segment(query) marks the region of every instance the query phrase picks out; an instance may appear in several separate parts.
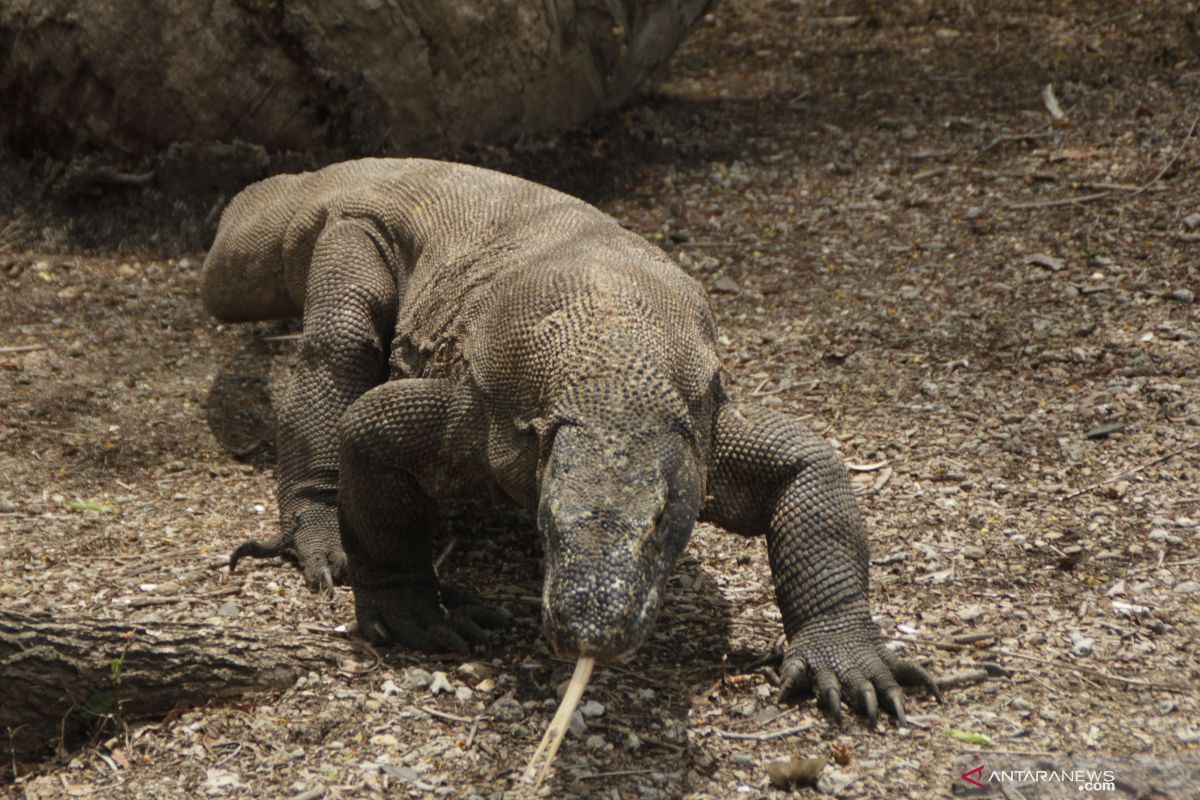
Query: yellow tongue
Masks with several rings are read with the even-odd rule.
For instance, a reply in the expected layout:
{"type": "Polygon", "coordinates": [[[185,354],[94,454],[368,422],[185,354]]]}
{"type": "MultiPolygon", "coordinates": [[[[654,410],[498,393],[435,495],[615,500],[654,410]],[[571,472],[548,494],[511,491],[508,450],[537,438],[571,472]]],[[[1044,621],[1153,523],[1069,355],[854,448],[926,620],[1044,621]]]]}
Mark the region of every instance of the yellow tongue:
{"type": "Polygon", "coordinates": [[[581,656],[577,661],[574,672],[557,711],[523,773],[521,780],[526,783],[533,783],[535,791],[541,786],[563,740],[568,729],[570,720],[577,707],[588,682],[596,659],[590,656],[581,656]],[[544,754],[544,761],[539,768],[538,761],[544,754]]]}

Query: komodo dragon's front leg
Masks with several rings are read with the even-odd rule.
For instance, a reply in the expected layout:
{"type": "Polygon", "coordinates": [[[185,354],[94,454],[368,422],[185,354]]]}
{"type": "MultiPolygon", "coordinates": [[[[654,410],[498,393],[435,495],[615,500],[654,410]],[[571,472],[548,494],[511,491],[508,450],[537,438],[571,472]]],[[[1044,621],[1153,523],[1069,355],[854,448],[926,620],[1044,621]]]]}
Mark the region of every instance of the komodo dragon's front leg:
{"type": "Polygon", "coordinates": [[[464,413],[455,406],[463,391],[456,383],[439,379],[408,379],[389,382],[372,390],[355,402],[342,418],[339,432],[341,457],[338,496],[342,540],[349,563],[349,579],[354,593],[358,631],[375,643],[397,642],[409,648],[436,652],[469,651],[469,643],[487,640],[486,630],[506,627],[512,622],[506,613],[484,607],[469,591],[440,584],[432,560],[432,544],[437,525],[437,503],[430,495],[472,469],[454,458],[455,447],[444,447],[454,419],[464,413]]]}
{"type": "Polygon", "coordinates": [[[337,510],[338,456],[337,427],[342,414],[363,393],[385,380],[399,292],[400,270],[388,264],[368,225],[354,219],[329,222],[317,239],[308,268],[299,363],[285,392],[279,411],[278,499],[281,529],[278,538],[268,542],[247,541],[236,549],[230,559],[231,570],[243,556],[267,557],[283,556],[298,563],[310,588],[332,589],[332,583],[346,580],[346,559],[341,545],[337,510]]]}
{"type": "Polygon", "coordinates": [[[840,721],[842,693],[874,724],[878,708],[877,692],[902,725],[905,721],[902,685],[927,687],[940,698],[935,682],[921,667],[901,660],[886,648],[868,609],[868,547],[863,523],[843,463],[832,447],[787,415],[762,408],[727,404],[719,412],[715,427],[709,475],[709,499],[700,518],[745,535],[767,535],[770,564],[787,640],[781,672],[781,698],[786,700],[811,690],[822,707],[840,721]]]}

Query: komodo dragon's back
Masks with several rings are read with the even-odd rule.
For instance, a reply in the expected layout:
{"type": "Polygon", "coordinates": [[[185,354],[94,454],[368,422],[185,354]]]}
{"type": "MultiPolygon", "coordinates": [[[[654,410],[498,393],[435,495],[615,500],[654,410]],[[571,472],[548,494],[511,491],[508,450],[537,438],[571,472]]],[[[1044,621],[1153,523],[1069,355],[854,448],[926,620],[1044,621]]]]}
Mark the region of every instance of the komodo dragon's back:
{"type": "Polygon", "coordinates": [[[418,306],[456,309],[468,293],[490,283],[503,271],[515,268],[530,270],[555,264],[574,270],[584,265],[604,271],[647,268],[704,304],[695,284],[659,251],[592,206],[548,187],[482,168],[420,159],[363,159],[334,165],[316,172],[269,177],[240,192],[222,214],[217,236],[203,267],[202,298],[210,314],[226,322],[298,317],[303,312],[313,248],[320,234],[332,221],[351,220],[367,228],[400,280],[413,281],[404,303],[419,315],[418,306]],[[629,259],[631,248],[639,258],[629,259]]]}
{"type": "Polygon", "coordinates": [[[788,643],[780,670],[783,696],[814,689],[828,711],[839,716],[842,692],[872,720],[880,705],[904,721],[901,683],[936,688],[925,671],[896,657],[884,644],[868,609],[868,548],[863,522],[841,460],[830,446],[789,415],[727,400],[720,383],[714,321],[701,288],[663,253],[592,206],[543,186],[474,167],[421,160],[361,160],[300,175],[274,177],[246,189],[227,208],[204,268],[202,294],[209,311],[227,321],[303,315],[304,331],[294,372],[278,410],[280,536],[270,542],[246,542],[231,556],[284,556],[298,563],[312,587],[351,583],[360,631],[369,638],[437,652],[466,649],[505,619],[462,591],[442,585],[431,561],[439,504],[456,493],[498,488],[536,514],[544,552],[543,628],[556,653],[610,659],[628,653],[646,637],[664,596],[667,576],[699,517],[745,535],[764,535],[788,643]]]}

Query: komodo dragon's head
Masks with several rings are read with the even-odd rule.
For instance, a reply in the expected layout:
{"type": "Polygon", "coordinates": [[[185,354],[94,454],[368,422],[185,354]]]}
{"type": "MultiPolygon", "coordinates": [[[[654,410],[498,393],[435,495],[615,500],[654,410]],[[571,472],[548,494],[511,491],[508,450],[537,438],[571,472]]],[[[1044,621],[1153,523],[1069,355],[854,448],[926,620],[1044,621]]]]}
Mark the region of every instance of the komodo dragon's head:
{"type": "Polygon", "coordinates": [[[696,439],[687,422],[675,415],[666,421],[634,408],[598,421],[559,423],[551,434],[550,449],[542,469],[538,521],[545,551],[546,571],[543,592],[543,628],[554,651],[563,657],[592,656],[604,661],[620,657],[634,650],[649,632],[661,603],[668,572],[687,542],[696,521],[703,492],[703,470],[696,439]]]}

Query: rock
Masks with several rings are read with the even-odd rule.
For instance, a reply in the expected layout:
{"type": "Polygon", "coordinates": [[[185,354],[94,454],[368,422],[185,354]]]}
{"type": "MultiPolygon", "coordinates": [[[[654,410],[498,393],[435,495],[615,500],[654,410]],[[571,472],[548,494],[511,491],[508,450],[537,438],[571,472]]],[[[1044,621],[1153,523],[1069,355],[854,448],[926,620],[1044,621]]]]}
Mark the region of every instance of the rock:
{"type": "Polygon", "coordinates": [[[1152,528],[1147,537],[1150,541],[1162,541],[1171,544],[1180,544],[1182,539],[1163,528],[1152,528]]]}
{"type": "Polygon", "coordinates": [[[409,783],[414,783],[419,780],[420,776],[416,769],[390,764],[380,765],[380,770],[389,776],[394,777],[409,783]]]}
{"type": "Polygon", "coordinates": [[[1174,289],[1167,295],[1168,299],[1178,302],[1187,303],[1193,303],[1195,300],[1195,294],[1191,291],[1187,289],[1174,289]]]}
{"type": "Polygon", "coordinates": [[[721,275],[716,278],[713,284],[714,290],[724,293],[730,293],[735,294],[740,292],[740,287],[732,278],[726,275],[721,275]]]}
{"type": "Polygon", "coordinates": [[[1123,431],[1127,427],[1125,423],[1115,422],[1104,424],[1089,430],[1085,433],[1086,438],[1094,440],[1107,438],[1109,435],[1123,431]]]}
{"type": "Polygon", "coordinates": [[[919,387],[919,391],[924,395],[931,398],[936,398],[940,396],[941,390],[937,383],[930,381],[923,381],[919,387]]]}
{"type": "Polygon", "coordinates": [[[794,758],[784,761],[777,761],[767,765],[766,772],[772,786],[778,789],[789,789],[799,787],[816,785],[826,764],[825,758],[820,757],[794,758]]]}
{"type": "Polygon", "coordinates": [[[384,747],[399,747],[399,742],[395,735],[388,733],[380,733],[370,737],[370,744],[375,746],[384,747]]]}
{"type": "Polygon", "coordinates": [[[525,711],[520,703],[511,695],[506,695],[493,702],[488,708],[488,712],[491,716],[500,721],[514,723],[523,720],[525,716],[525,711]]]}
{"type": "Polygon", "coordinates": [[[1179,594],[1190,594],[1200,592],[1200,582],[1193,580],[1187,580],[1174,585],[1173,592],[1179,594]]]}
{"type": "Polygon", "coordinates": [[[495,678],[496,674],[496,670],[492,667],[482,662],[476,661],[462,663],[457,669],[459,674],[476,682],[491,678],[495,678]]]}
{"type": "Polygon", "coordinates": [[[974,545],[965,545],[961,551],[963,556],[968,559],[973,560],[983,560],[986,556],[986,551],[981,547],[974,545]]]}
{"type": "Polygon", "coordinates": [[[964,622],[975,622],[983,616],[984,610],[982,606],[976,604],[960,607],[957,613],[959,618],[964,622]]]}
{"type": "Polygon", "coordinates": [[[397,686],[393,680],[387,679],[381,684],[380,691],[386,696],[397,696],[402,694],[402,690],[397,686]]]}
{"type": "Polygon", "coordinates": [[[1079,630],[1070,630],[1068,632],[1072,645],[1073,652],[1077,655],[1088,655],[1092,653],[1095,642],[1093,638],[1086,637],[1079,630]]]}
{"type": "Polygon", "coordinates": [[[816,788],[820,793],[833,795],[840,794],[856,780],[858,776],[833,768],[829,768],[823,772],[817,781],[816,788]]]}
{"type": "Polygon", "coordinates": [[[427,671],[418,667],[412,667],[405,670],[402,676],[402,684],[406,687],[412,689],[424,689],[430,686],[433,681],[433,675],[427,671]]]}
{"type": "Polygon", "coordinates": [[[572,715],[568,724],[568,730],[571,735],[576,736],[581,736],[587,729],[587,725],[581,712],[577,709],[572,715]]]}
{"type": "Polygon", "coordinates": [[[445,692],[449,693],[455,690],[444,671],[435,671],[432,675],[429,690],[432,694],[437,695],[445,692]]]}
{"type": "Polygon", "coordinates": [[[582,704],[579,710],[585,718],[594,718],[603,715],[605,711],[604,705],[594,700],[589,700],[582,704]]]}
{"type": "Polygon", "coordinates": [[[217,610],[217,614],[223,617],[230,618],[237,617],[239,612],[236,604],[232,602],[226,602],[219,606],[217,610]]]}
{"type": "Polygon", "coordinates": [[[454,690],[454,694],[456,701],[465,703],[473,699],[474,693],[471,689],[465,686],[459,686],[454,690]]]}
{"type": "Polygon", "coordinates": [[[1064,269],[1065,263],[1063,260],[1046,254],[1036,254],[1026,258],[1025,263],[1031,265],[1038,266],[1054,272],[1058,272],[1064,269]]]}
{"type": "Polygon", "coordinates": [[[1182,222],[1190,231],[1200,227],[1200,213],[1193,213],[1183,218],[1182,222]]]}

